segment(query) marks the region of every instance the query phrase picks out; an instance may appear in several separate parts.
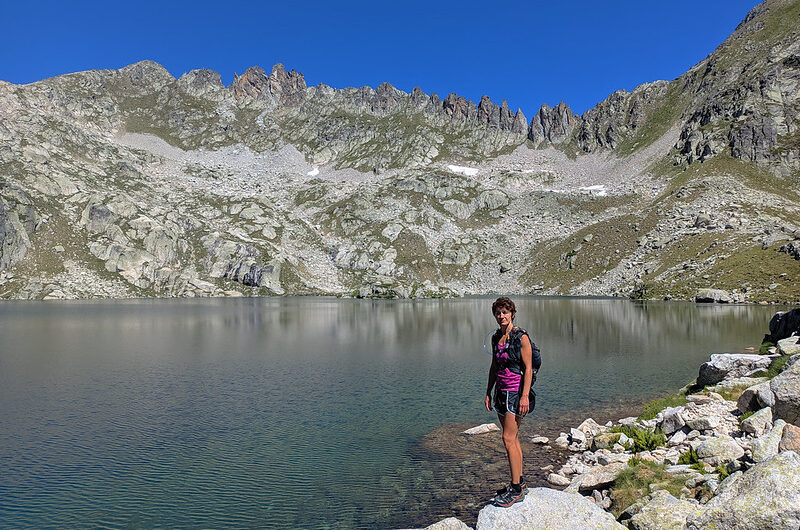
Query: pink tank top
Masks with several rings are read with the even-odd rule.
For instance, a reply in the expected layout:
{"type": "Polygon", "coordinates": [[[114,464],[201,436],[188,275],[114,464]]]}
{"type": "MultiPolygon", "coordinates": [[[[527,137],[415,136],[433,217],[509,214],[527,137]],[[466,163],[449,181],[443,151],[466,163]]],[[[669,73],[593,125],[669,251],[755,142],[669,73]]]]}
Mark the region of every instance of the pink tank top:
{"type": "Polygon", "coordinates": [[[513,372],[507,368],[508,360],[507,343],[502,344],[498,344],[495,356],[495,360],[497,364],[496,381],[496,388],[501,391],[518,391],[520,387],[521,375],[513,372]]]}

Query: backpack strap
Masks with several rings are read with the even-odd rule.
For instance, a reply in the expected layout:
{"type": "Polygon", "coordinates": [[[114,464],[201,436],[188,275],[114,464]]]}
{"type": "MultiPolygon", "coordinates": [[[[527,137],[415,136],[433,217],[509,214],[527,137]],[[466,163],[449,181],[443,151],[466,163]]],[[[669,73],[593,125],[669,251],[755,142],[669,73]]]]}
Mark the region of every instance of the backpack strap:
{"type": "Polygon", "coordinates": [[[508,368],[516,373],[522,373],[523,367],[521,352],[521,339],[523,335],[527,336],[531,345],[533,377],[532,384],[536,379],[536,374],[541,365],[541,356],[539,348],[531,338],[527,331],[521,328],[515,326],[511,332],[510,341],[512,346],[509,353],[509,360],[513,362],[515,366],[508,368]]]}

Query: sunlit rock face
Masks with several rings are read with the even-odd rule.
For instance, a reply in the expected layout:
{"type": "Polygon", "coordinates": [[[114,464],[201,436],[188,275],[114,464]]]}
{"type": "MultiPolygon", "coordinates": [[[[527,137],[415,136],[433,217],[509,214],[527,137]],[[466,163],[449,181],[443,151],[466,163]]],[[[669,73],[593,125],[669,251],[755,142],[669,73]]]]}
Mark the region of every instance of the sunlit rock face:
{"type": "Polygon", "coordinates": [[[385,82],[376,88],[307,87],[302,74],[278,64],[268,71],[252,66],[225,88],[217,72],[196,69],[176,79],[160,65],[148,60],[121,69],[80,72],[21,86],[0,82],[0,295],[6,298],[172,296],[212,296],[250,294],[325,294],[379,297],[446,296],[492,292],[692,299],[705,288],[723,291],[728,302],[800,300],[800,283],[793,277],[800,240],[797,185],[798,43],[787,20],[797,20],[798,6],[774,0],[758,7],[714,53],[673,82],[657,81],[613,94],[579,117],[565,103],[542,106],[529,123],[520,109],[484,96],[477,104],[456,94],[406,93],[385,82]]]}

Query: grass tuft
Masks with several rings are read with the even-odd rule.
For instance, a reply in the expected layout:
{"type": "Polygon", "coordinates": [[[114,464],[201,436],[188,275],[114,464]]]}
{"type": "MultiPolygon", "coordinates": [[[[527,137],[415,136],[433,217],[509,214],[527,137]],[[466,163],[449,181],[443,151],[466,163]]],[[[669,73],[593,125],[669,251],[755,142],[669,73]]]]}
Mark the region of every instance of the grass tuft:
{"type": "Polygon", "coordinates": [[[684,486],[685,479],[678,478],[666,472],[666,465],[643,460],[635,457],[629,461],[628,466],[616,479],[614,488],[611,494],[612,498],[612,512],[617,518],[627,508],[640,498],[650,493],[650,484],[658,484],[660,489],[664,489],[677,498],[684,486]]]}
{"type": "Polygon", "coordinates": [[[771,379],[780,374],[784,366],[791,356],[787,355],[782,355],[782,356],[775,358],[771,363],[767,370],[761,370],[751,375],[754,377],[766,377],[771,379]]]}
{"type": "Polygon", "coordinates": [[[650,401],[644,405],[641,413],[638,418],[641,421],[653,419],[661,411],[666,408],[685,405],[686,401],[686,396],[683,392],[676,395],[672,395],[650,401]]]}
{"type": "Polygon", "coordinates": [[[773,343],[768,341],[763,343],[762,343],[759,349],[759,354],[761,355],[765,355],[770,353],[769,348],[777,346],[773,343]]]}
{"type": "MultiPolygon", "coordinates": [[[[741,395],[750,385],[740,385],[730,388],[723,388],[715,389],[715,387],[706,387],[704,391],[712,391],[717,393],[722,396],[725,400],[730,401],[737,401],[741,395]]],[[[757,374],[753,374],[752,377],[757,377],[757,374]]]]}

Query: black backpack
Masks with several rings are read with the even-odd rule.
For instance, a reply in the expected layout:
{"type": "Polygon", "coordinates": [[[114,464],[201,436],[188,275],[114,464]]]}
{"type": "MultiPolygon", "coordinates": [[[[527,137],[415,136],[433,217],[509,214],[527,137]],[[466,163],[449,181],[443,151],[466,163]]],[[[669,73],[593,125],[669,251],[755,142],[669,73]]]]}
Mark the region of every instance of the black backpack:
{"type": "MultiPolygon", "coordinates": [[[[515,325],[509,334],[508,347],[508,351],[509,363],[507,367],[510,371],[521,375],[523,371],[523,365],[521,355],[521,336],[526,335],[531,343],[533,371],[529,396],[530,410],[534,410],[536,394],[533,387],[537,377],[537,373],[541,366],[541,354],[538,347],[525,330],[515,325]]],[[[498,329],[492,337],[492,349],[493,355],[497,350],[497,346],[503,333],[498,329]]],[[[521,377],[519,391],[522,391],[523,380],[521,377]]]]}

